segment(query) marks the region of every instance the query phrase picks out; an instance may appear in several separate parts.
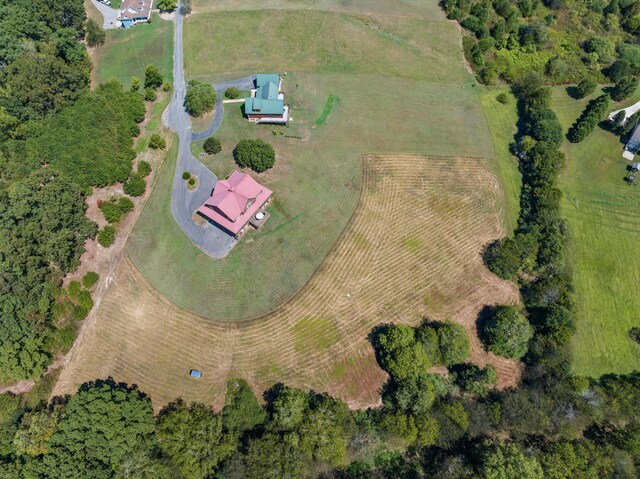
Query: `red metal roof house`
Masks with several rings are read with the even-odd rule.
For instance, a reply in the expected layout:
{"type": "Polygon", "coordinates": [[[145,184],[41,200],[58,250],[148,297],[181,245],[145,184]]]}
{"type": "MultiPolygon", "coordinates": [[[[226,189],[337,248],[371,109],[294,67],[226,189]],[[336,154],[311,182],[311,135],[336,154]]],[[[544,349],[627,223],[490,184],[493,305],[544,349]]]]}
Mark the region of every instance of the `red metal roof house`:
{"type": "Polygon", "coordinates": [[[252,218],[268,201],[271,197],[272,191],[257,182],[247,174],[234,171],[227,180],[219,180],[216,184],[212,194],[198,210],[198,212],[222,228],[235,236],[241,234],[244,228],[252,218]]]}

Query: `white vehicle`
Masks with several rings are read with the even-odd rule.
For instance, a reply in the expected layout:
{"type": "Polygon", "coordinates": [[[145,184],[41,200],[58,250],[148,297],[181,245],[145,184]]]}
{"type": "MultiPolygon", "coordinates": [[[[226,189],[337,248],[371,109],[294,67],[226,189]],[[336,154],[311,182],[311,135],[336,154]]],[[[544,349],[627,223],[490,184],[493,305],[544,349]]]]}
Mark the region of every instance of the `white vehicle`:
{"type": "Polygon", "coordinates": [[[102,3],[105,5],[110,6],[111,4],[110,0],[101,0],[101,4],[102,3]]]}

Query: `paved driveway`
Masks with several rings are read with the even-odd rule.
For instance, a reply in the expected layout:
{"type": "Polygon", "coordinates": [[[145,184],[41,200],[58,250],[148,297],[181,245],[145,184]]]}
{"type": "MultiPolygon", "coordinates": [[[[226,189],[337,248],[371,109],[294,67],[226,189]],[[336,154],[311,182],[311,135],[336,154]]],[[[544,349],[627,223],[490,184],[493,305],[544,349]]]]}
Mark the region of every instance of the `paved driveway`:
{"type": "Polygon", "coordinates": [[[246,90],[253,89],[256,76],[252,75],[247,77],[240,79],[219,84],[214,84],[217,94],[217,101],[213,120],[207,129],[201,132],[192,133],[191,138],[192,141],[197,141],[207,138],[217,131],[223,119],[224,110],[223,105],[223,96],[225,90],[231,87],[235,87],[241,90],[246,90]]]}
{"type": "Polygon", "coordinates": [[[163,122],[177,133],[179,142],[178,155],[171,193],[171,209],[173,217],[190,240],[210,257],[219,258],[226,256],[236,243],[235,238],[225,233],[210,223],[201,228],[192,221],[193,212],[210,196],[217,181],[216,175],[190,153],[190,144],[192,140],[206,138],[216,131],[222,120],[223,113],[222,104],[222,91],[231,86],[245,89],[247,85],[252,85],[254,76],[232,82],[216,85],[219,97],[214,118],[207,131],[192,135],[188,116],[184,107],[186,87],[183,64],[183,46],[182,42],[183,16],[179,14],[175,16],[174,43],[174,91],[171,103],[163,115],[163,122]],[[199,184],[197,190],[188,190],[182,177],[183,171],[188,171],[199,178],[199,184]]]}
{"type": "Polygon", "coordinates": [[[99,10],[103,17],[103,29],[114,29],[120,27],[120,23],[117,19],[119,14],[118,10],[105,5],[101,3],[96,0],[91,0],[95,7],[99,10]]]}

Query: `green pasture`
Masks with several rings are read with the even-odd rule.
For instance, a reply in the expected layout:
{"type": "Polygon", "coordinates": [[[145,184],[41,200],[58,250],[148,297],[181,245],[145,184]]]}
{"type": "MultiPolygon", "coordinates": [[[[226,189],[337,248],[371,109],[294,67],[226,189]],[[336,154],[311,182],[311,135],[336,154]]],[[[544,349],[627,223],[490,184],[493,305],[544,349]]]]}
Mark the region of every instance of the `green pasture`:
{"type": "Polygon", "coordinates": [[[356,14],[387,14],[404,17],[418,17],[446,21],[445,16],[436,1],[408,0],[305,0],[244,0],[240,3],[236,0],[192,0],[195,12],[203,12],[237,10],[254,10],[258,9],[273,10],[318,10],[342,12],[348,12],[356,14]]]}
{"type": "MultiPolygon", "coordinates": [[[[477,90],[464,84],[446,85],[373,75],[289,74],[283,84],[294,120],[290,127],[255,125],[242,118],[241,104],[225,104],[225,118],[217,135],[224,150],[216,156],[203,156],[202,161],[221,177],[225,177],[237,167],[233,164],[232,150],[239,139],[260,137],[271,143],[277,151],[277,163],[273,170],[254,176],[274,191],[274,201],[269,210],[271,217],[259,232],[250,232],[223,260],[211,260],[192,244],[174,222],[168,207],[175,157],[170,156],[129,240],[128,251],[135,265],[160,292],[178,306],[209,318],[225,321],[245,320],[266,314],[295,294],[313,274],[345,228],[358,203],[361,171],[360,162],[363,153],[408,153],[439,156],[489,157],[493,151],[485,120],[477,99],[477,90]],[[414,122],[403,107],[410,102],[439,113],[414,122]],[[341,98],[321,127],[314,124],[322,113],[331,94],[341,98]],[[375,102],[367,100],[373,92],[368,90],[383,81],[396,93],[378,95],[375,102]],[[400,125],[393,131],[389,131],[388,124],[400,125]],[[456,98],[456,102],[446,102],[446,98],[456,98]],[[359,115],[351,114],[357,108],[359,115]]],[[[196,143],[192,149],[197,156],[202,150],[196,143]]]]}
{"type": "MultiPolygon", "coordinates": [[[[202,13],[188,17],[185,22],[184,50],[186,73],[192,77],[210,80],[236,77],[257,72],[301,72],[358,74],[367,73],[414,79],[423,79],[441,83],[472,82],[464,66],[458,29],[451,23],[414,18],[389,16],[358,16],[322,11],[274,11],[256,10],[234,12],[202,13]]],[[[379,94],[393,94],[388,85],[383,81],[371,89],[379,94]]],[[[417,110],[416,114],[427,114],[417,110]]]]}
{"type": "MultiPolygon", "coordinates": [[[[559,181],[564,195],[563,212],[568,221],[571,235],[570,259],[573,267],[577,306],[577,332],[573,339],[574,373],[596,376],[607,373],[625,373],[637,369],[640,359],[640,347],[632,342],[626,334],[630,327],[639,325],[640,296],[636,293],[640,274],[640,258],[636,253],[640,240],[640,219],[638,212],[640,189],[623,182],[627,164],[621,156],[623,146],[615,135],[599,128],[584,141],[578,144],[565,143],[563,148],[567,156],[567,167],[559,181]]],[[[564,88],[556,88],[553,97],[553,106],[566,130],[581,113],[589,99],[577,101],[569,97],[564,88]]],[[[632,104],[639,99],[637,95],[633,98],[612,107],[612,110],[632,104]]]]}
{"type": "Polygon", "coordinates": [[[171,80],[172,76],[173,56],[173,23],[162,19],[154,13],[151,24],[136,24],[135,28],[125,29],[108,30],[105,43],[96,49],[97,81],[101,83],[114,78],[120,81],[123,85],[128,86],[132,76],[137,76],[143,83],[144,79],[144,69],[149,64],[154,64],[159,68],[165,79],[171,80]]]}
{"type": "Polygon", "coordinates": [[[522,178],[518,168],[518,160],[509,152],[509,144],[513,142],[516,131],[517,115],[515,98],[508,87],[496,87],[494,88],[483,88],[479,97],[486,116],[494,147],[495,155],[490,163],[492,170],[500,181],[504,195],[504,215],[505,229],[509,234],[515,229],[519,212],[519,203],[522,178]],[[502,93],[507,94],[508,103],[504,104],[497,101],[497,96],[502,93]]]}

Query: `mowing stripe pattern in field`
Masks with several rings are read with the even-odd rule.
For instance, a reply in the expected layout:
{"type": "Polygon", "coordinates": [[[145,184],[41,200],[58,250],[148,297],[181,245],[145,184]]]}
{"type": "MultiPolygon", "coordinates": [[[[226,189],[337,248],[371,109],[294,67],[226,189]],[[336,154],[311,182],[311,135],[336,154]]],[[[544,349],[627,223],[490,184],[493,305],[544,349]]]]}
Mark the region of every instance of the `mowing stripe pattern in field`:
{"type": "Polygon", "coordinates": [[[385,375],[377,366],[366,336],[375,325],[391,321],[418,324],[425,315],[438,320],[449,318],[466,326],[472,342],[472,359],[479,364],[492,363],[498,368],[500,387],[515,384],[521,372],[517,363],[484,353],[475,333],[475,318],[485,304],[517,302],[518,294],[513,284],[499,280],[484,268],[479,253],[484,243],[503,235],[499,212],[501,196],[497,179],[489,173],[485,161],[477,159],[390,155],[364,158],[362,192],[356,213],[340,240],[304,289],[285,305],[258,321],[226,326],[181,310],[159,295],[128,260],[123,263],[98,313],[99,317],[61,375],[55,394],[69,393],[85,380],[112,375],[116,380],[136,383],[152,397],[156,409],[177,396],[220,406],[228,376],[245,377],[259,393],[276,380],[300,387],[329,392],[358,407],[376,404],[385,375]],[[197,381],[188,377],[190,368],[203,370],[203,377],[197,381]]]}

